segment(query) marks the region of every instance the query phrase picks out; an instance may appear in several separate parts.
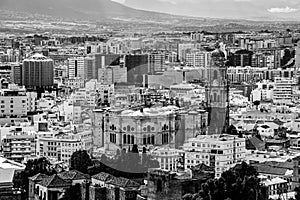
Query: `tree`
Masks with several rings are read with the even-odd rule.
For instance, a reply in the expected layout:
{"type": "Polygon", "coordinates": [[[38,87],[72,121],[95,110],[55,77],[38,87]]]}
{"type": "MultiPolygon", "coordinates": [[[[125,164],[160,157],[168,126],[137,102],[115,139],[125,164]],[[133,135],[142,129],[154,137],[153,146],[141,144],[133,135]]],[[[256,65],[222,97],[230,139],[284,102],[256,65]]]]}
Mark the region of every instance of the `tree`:
{"type": "Polygon", "coordinates": [[[258,173],[253,167],[244,162],[239,164],[232,168],[222,173],[221,178],[216,180],[212,179],[208,180],[204,185],[203,183],[199,195],[203,200],[217,200],[221,199],[240,200],[254,200],[259,199],[266,200],[266,192],[263,186],[260,185],[260,181],[257,177],[258,173]]]}
{"type": "Polygon", "coordinates": [[[80,150],[73,153],[70,160],[70,169],[73,170],[77,170],[83,173],[87,174],[88,172],[88,167],[92,165],[92,161],[88,153],[84,150],[80,150]]]}
{"type": "Polygon", "coordinates": [[[23,195],[27,196],[27,194],[29,187],[29,180],[28,178],[40,173],[47,175],[51,175],[56,174],[56,171],[55,170],[51,168],[51,164],[50,161],[43,157],[43,158],[36,159],[32,160],[28,160],[28,161],[26,164],[25,170],[18,173],[17,172],[14,178],[14,187],[22,189],[26,193],[23,195]]]}

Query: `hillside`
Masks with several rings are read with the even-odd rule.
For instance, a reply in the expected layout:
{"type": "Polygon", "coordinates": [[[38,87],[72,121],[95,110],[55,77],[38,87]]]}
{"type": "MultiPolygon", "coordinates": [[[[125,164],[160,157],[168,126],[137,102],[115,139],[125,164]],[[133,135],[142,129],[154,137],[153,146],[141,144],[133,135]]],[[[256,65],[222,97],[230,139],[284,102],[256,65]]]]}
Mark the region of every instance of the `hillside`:
{"type": "Polygon", "coordinates": [[[109,0],[45,0],[0,0],[0,10],[6,10],[22,12],[33,14],[40,14],[54,16],[58,18],[62,18],[88,20],[95,20],[100,21],[103,19],[124,18],[137,19],[147,19],[155,17],[168,16],[167,14],[162,14],[154,12],[145,11],[137,10],[109,0]]]}

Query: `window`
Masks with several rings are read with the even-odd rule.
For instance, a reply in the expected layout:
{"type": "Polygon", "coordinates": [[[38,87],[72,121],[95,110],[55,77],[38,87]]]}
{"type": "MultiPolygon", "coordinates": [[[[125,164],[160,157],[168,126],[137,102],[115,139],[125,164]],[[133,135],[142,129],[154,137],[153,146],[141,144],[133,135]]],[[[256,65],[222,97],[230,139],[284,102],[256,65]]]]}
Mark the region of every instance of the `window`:
{"type": "Polygon", "coordinates": [[[134,136],[132,134],[131,139],[131,144],[134,144],[134,136]]]}
{"type": "Polygon", "coordinates": [[[151,137],[151,144],[154,145],[155,143],[155,136],[153,134],[151,137]]]}
{"type": "Polygon", "coordinates": [[[218,79],[218,74],[217,70],[214,70],[213,77],[214,80],[218,79]]]}
{"type": "Polygon", "coordinates": [[[127,143],[130,144],[130,135],[127,135],[127,143]]]}
{"type": "Polygon", "coordinates": [[[124,133],[123,138],[123,143],[126,144],[127,142],[127,138],[125,137],[127,137],[124,133]]]}

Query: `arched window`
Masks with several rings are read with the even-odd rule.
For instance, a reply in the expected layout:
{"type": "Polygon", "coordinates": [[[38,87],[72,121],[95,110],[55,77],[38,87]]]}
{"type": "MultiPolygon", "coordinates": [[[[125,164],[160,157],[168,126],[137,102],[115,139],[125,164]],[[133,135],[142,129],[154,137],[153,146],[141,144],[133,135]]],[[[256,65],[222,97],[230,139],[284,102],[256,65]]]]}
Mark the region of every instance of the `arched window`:
{"type": "Polygon", "coordinates": [[[155,136],[153,134],[151,137],[151,144],[154,145],[155,143],[155,136]]]}
{"type": "Polygon", "coordinates": [[[130,132],[130,126],[128,124],[127,128],[127,132],[130,132]]]}
{"type": "Polygon", "coordinates": [[[134,144],[134,136],[132,134],[131,139],[131,144],[134,144]]]}
{"type": "Polygon", "coordinates": [[[150,135],[147,135],[147,144],[151,144],[151,139],[150,135]]]}
{"type": "Polygon", "coordinates": [[[126,140],[126,134],[124,134],[123,137],[123,142],[125,145],[127,141],[126,140]]]}
{"type": "Polygon", "coordinates": [[[168,144],[168,133],[163,133],[162,136],[162,144],[168,144]]]}
{"type": "Polygon", "coordinates": [[[130,144],[130,135],[127,135],[127,143],[130,144]]]}

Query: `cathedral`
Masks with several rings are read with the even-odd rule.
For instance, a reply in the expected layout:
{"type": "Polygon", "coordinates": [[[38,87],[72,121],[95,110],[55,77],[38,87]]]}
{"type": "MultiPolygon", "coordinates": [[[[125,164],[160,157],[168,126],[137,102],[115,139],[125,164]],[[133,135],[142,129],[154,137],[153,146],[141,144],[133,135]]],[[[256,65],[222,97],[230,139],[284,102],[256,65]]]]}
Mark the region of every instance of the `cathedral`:
{"type": "Polygon", "coordinates": [[[211,62],[206,72],[206,76],[207,80],[206,85],[206,97],[207,109],[209,113],[209,124],[208,133],[209,135],[216,134],[221,134],[226,133],[229,125],[229,87],[227,79],[227,68],[225,64],[226,60],[224,52],[223,52],[218,48],[212,52],[211,58],[211,62]]]}

